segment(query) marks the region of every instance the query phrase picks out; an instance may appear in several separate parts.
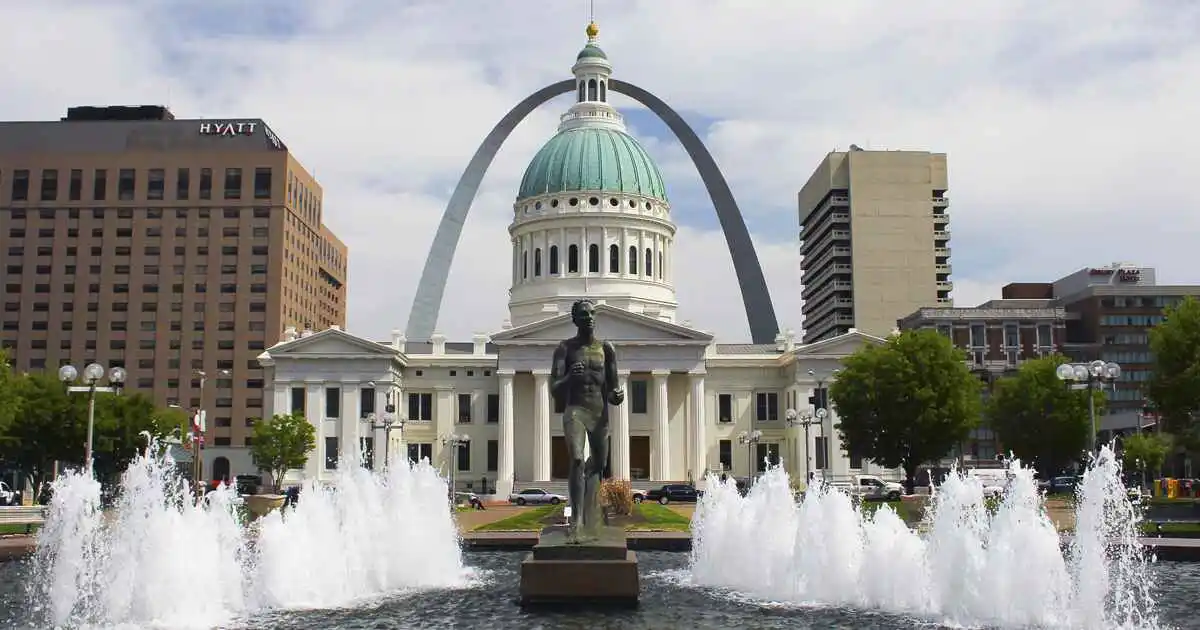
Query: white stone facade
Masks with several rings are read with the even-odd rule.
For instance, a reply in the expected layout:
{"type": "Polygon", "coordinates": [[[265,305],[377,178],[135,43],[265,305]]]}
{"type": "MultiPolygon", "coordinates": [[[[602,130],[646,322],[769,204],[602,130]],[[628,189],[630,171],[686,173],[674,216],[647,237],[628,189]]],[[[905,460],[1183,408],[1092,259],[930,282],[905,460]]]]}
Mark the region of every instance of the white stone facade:
{"type": "MultiPolygon", "coordinates": [[[[552,352],[559,341],[575,333],[569,315],[562,315],[463,343],[447,342],[437,336],[429,343],[408,343],[397,335],[391,342],[372,342],[334,328],[280,343],[261,355],[274,395],[267,398],[268,414],[287,413],[302,401],[305,414],[318,430],[317,447],[304,471],[295,471],[291,477],[329,481],[338,456],[351,463],[359,456],[355,444],[375,451],[373,466],[382,467],[381,450],[366,446],[384,443],[384,430],[371,430],[362,410],[372,403],[379,418],[391,395],[397,417],[404,419],[403,430],[391,430],[388,458],[427,458],[449,476],[452,470],[459,488],[505,495],[515,487],[557,484],[566,474],[566,455],[561,422],[550,395],[548,379],[552,352]],[[466,454],[458,455],[443,439],[452,435],[467,436],[466,454]]],[[[704,332],[603,305],[597,308],[597,335],[615,344],[625,404],[610,410],[610,475],[647,487],[675,481],[701,483],[707,472],[743,477],[762,471],[761,457],[780,458],[791,473],[802,477],[807,456],[813,472],[834,480],[855,473],[897,475],[864,462],[852,461],[843,453],[835,432],[836,414],[810,429],[806,446],[803,428],[786,424],[786,410],[812,411],[809,401],[820,381],[826,381],[843,358],[862,345],[883,341],[855,332],[808,346],[796,346],[785,336],[774,345],[718,344],[704,332]],[[755,430],[763,432],[753,459],[738,434],[755,430]],[[816,452],[826,442],[827,458],[816,452]]]]}

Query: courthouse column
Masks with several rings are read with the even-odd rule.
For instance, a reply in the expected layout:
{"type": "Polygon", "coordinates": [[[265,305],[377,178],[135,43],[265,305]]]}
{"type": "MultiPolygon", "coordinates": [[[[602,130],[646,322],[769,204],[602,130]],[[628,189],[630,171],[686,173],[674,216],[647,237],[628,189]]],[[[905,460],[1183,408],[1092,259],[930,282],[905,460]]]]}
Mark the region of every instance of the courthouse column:
{"type": "Polygon", "coordinates": [[[551,402],[548,370],[535,370],[533,374],[535,387],[535,418],[533,451],[534,455],[534,463],[533,476],[536,481],[542,482],[550,480],[551,466],[550,458],[551,452],[550,422],[551,402]]]}
{"type": "Polygon", "coordinates": [[[514,485],[514,397],[513,384],[514,372],[510,370],[497,370],[500,381],[499,453],[496,486],[496,494],[506,497],[512,493],[514,485]]]}
{"type": "Polygon", "coordinates": [[[654,451],[651,466],[651,477],[656,480],[663,481],[671,481],[670,458],[669,420],[668,411],[668,379],[670,372],[665,370],[654,370],[652,374],[654,389],[654,420],[653,443],[654,451]]]}
{"type": "Polygon", "coordinates": [[[706,432],[705,409],[706,405],[705,396],[705,373],[689,373],[689,379],[691,387],[689,405],[691,409],[692,421],[690,434],[691,440],[690,450],[694,453],[690,459],[692,463],[691,477],[694,483],[701,484],[707,472],[708,445],[706,432]]]}
{"type": "Polygon", "coordinates": [[[630,480],[630,466],[629,449],[630,437],[629,416],[630,412],[629,387],[629,371],[622,370],[618,372],[618,387],[626,393],[626,398],[621,405],[617,407],[611,434],[611,447],[612,476],[617,479],[630,480]]]}

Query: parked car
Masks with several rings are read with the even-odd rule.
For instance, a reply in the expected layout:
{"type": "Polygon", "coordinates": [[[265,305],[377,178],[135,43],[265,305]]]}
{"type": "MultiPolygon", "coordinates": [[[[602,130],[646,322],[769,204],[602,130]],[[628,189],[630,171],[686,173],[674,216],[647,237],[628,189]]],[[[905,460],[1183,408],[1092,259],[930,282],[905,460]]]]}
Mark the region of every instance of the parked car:
{"type": "Polygon", "coordinates": [[[661,504],[665,505],[671,502],[688,502],[695,503],[703,494],[690,484],[667,484],[658,489],[654,489],[646,492],[643,500],[648,501],[655,501],[661,504]]]}
{"type": "Polygon", "coordinates": [[[641,503],[645,500],[646,494],[645,490],[636,489],[632,489],[631,493],[632,495],[632,499],[634,503],[641,503]]]}
{"type": "Polygon", "coordinates": [[[561,495],[550,493],[540,488],[527,488],[509,496],[510,503],[523,506],[526,505],[532,505],[549,504],[554,505],[567,502],[567,497],[561,495]]]}
{"type": "Polygon", "coordinates": [[[10,488],[10,487],[6,482],[0,481],[0,506],[4,506],[19,505],[21,501],[21,497],[20,493],[10,488]]]}
{"type": "Polygon", "coordinates": [[[1078,476],[1059,476],[1051,479],[1046,490],[1050,494],[1073,494],[1080,479],[1078,476]]]}
{"type": "Polygon", "coordinates": [[[256,475],[237,475],[234,480],[235,491],[240,495],[247,494],[257,494],[262,483],[261,477],[256,475]]]}
{"type": "Polygon", "coordinates": [[[852,475],[848,481],[834,483],[833,485],[840,488],[853,496],[865,501],[892,501],[899,500],[903,494],[903,487],[898,483],[886,481],[876,475],[852,475]]]}

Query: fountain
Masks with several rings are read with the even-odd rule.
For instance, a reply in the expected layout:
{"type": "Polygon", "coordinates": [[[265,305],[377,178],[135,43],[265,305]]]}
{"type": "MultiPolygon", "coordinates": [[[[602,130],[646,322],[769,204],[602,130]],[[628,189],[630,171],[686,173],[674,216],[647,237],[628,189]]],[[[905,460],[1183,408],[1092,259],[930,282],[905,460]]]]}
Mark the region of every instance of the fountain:
{"type": "Polygon", "coordinates": [[[769,470],[744,498],[732,484],[712,480],[693,520],[692,583],[772,602],[878,610],[916,616],[940,623],[966,626],[1084,628],[1145,628],[1158,626],[1150,586],[1150,562],[1137,540],[1138,516],[1127,499],[1117,460],[1107,447],[1084,476],[1078,495],[1077,532],[1065,552],[1058,532],[1045,513],[1033,472],[1014,461],[1010,464],[1011,484],[994,513],[989,513],[980,481],[953,472],[936,490],[920,534],[912,529],[887,505],[869,516],[857,509],[846,494],[814,483],[798,505],[792,498],[786,473],[780,468],[769,470]]]}
{"type": "Polygon", "coordinates": [[[210,493],[198,504],[168,458],[149,456],[134,461],[122,477],[120,496],[112,510],[100,510],[100,486],[92,477],[69,473],[57,481],[45,528],[39,533],[29,600],[41,603],[38,616],[51,625],[122,625],[210,628],[249,615],[277,609],[325,608],[351,605],[364,599],[408,590],[462,586],[469,575],[462,562],[457,530],[448,506],[446,482],[427,463],[395,466],[380,475],[355,466],[340,467],[333,488],[308,483],[297,506],[284,512],[273,512],[245,528],[234,491],[226,486],[210,493]]]}

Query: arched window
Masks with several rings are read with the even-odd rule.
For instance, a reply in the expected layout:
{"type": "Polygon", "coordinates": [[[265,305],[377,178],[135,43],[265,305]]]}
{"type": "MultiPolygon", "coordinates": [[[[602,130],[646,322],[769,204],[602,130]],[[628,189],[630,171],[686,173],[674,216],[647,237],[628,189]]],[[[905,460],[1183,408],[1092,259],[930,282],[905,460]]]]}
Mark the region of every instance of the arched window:
{"type": "Polygon", "coordinates": [[[599,100],[602,102],[606,102],[606,82],[602,81],[599,84],[599,100]]]}
{"type": "Polygon", "coordinates": [[[664,275],[664,254],[660,249],[658,256],[658,277],[663,279],[664,275]]]}
{"type": "Polygon", "coordinates": [[[549,247],[549,275],[555,275],[559,274],[559,261],[558,248],[555,244],[549,247]]]}
{"type": "Polygon", "coordinates": [[[629,266],[628,273],[634,275],[638,274],[638,252],[636,246],[629,246],[629,266]]]}
{"type": "Polygon", "coordinates": [[[541,248],[535,248],[534,253],[534,276],[541,276],[542,271],[542,267],[541,248]]]}
{"type": "Polygon", "coordinates": [[[646,276],[653,276],[652,272],[653,268],[652,262],[653,260],[653,251],[648,247],[645,251],[645,267],[644,272],[646,276]]]}
{"type": "Polygon", "coordinates": [[[600,273],[599,248],[598,244],[591,244],[589,247],[589,263],[588,267],[590,273],[600,273]]]}
{"type": "Polygon", "coordinates": [[[529,269],[529,260],[528,251],[524,251],[522,254],[522,278],[527,280],[529,269]]]}
{"type": "Polygon", "coordinates": [[[568,273],[579,273],[579,252],[578,245],[572,243],[568,248],[568,259],[567,263],[568,269],[568,273]]]}
{"type": "Polygon", "coordinates": [[[588,84],[588,101],[597,101],[597,83],[595,79],[589,79],[588,84]]]}
{"type": "Polygon", "coordinates": [[[216,481],[230,482],[230,473],[231,467],[229,459],[223,456],[219,456],[213,460],[212,469],[212,479],[216,481]]]}
{"type": "Polygon", "coordinates": [[[609,250],[609,273],[620,273],[620,254],[619,247],[615,244],[611,244],[609,250]]]}
{"type": "Polygon", "coordinates": [[[581,80],[578,85],[578,102],[583,102],[585,99],[585,83],[581,80]]]}

